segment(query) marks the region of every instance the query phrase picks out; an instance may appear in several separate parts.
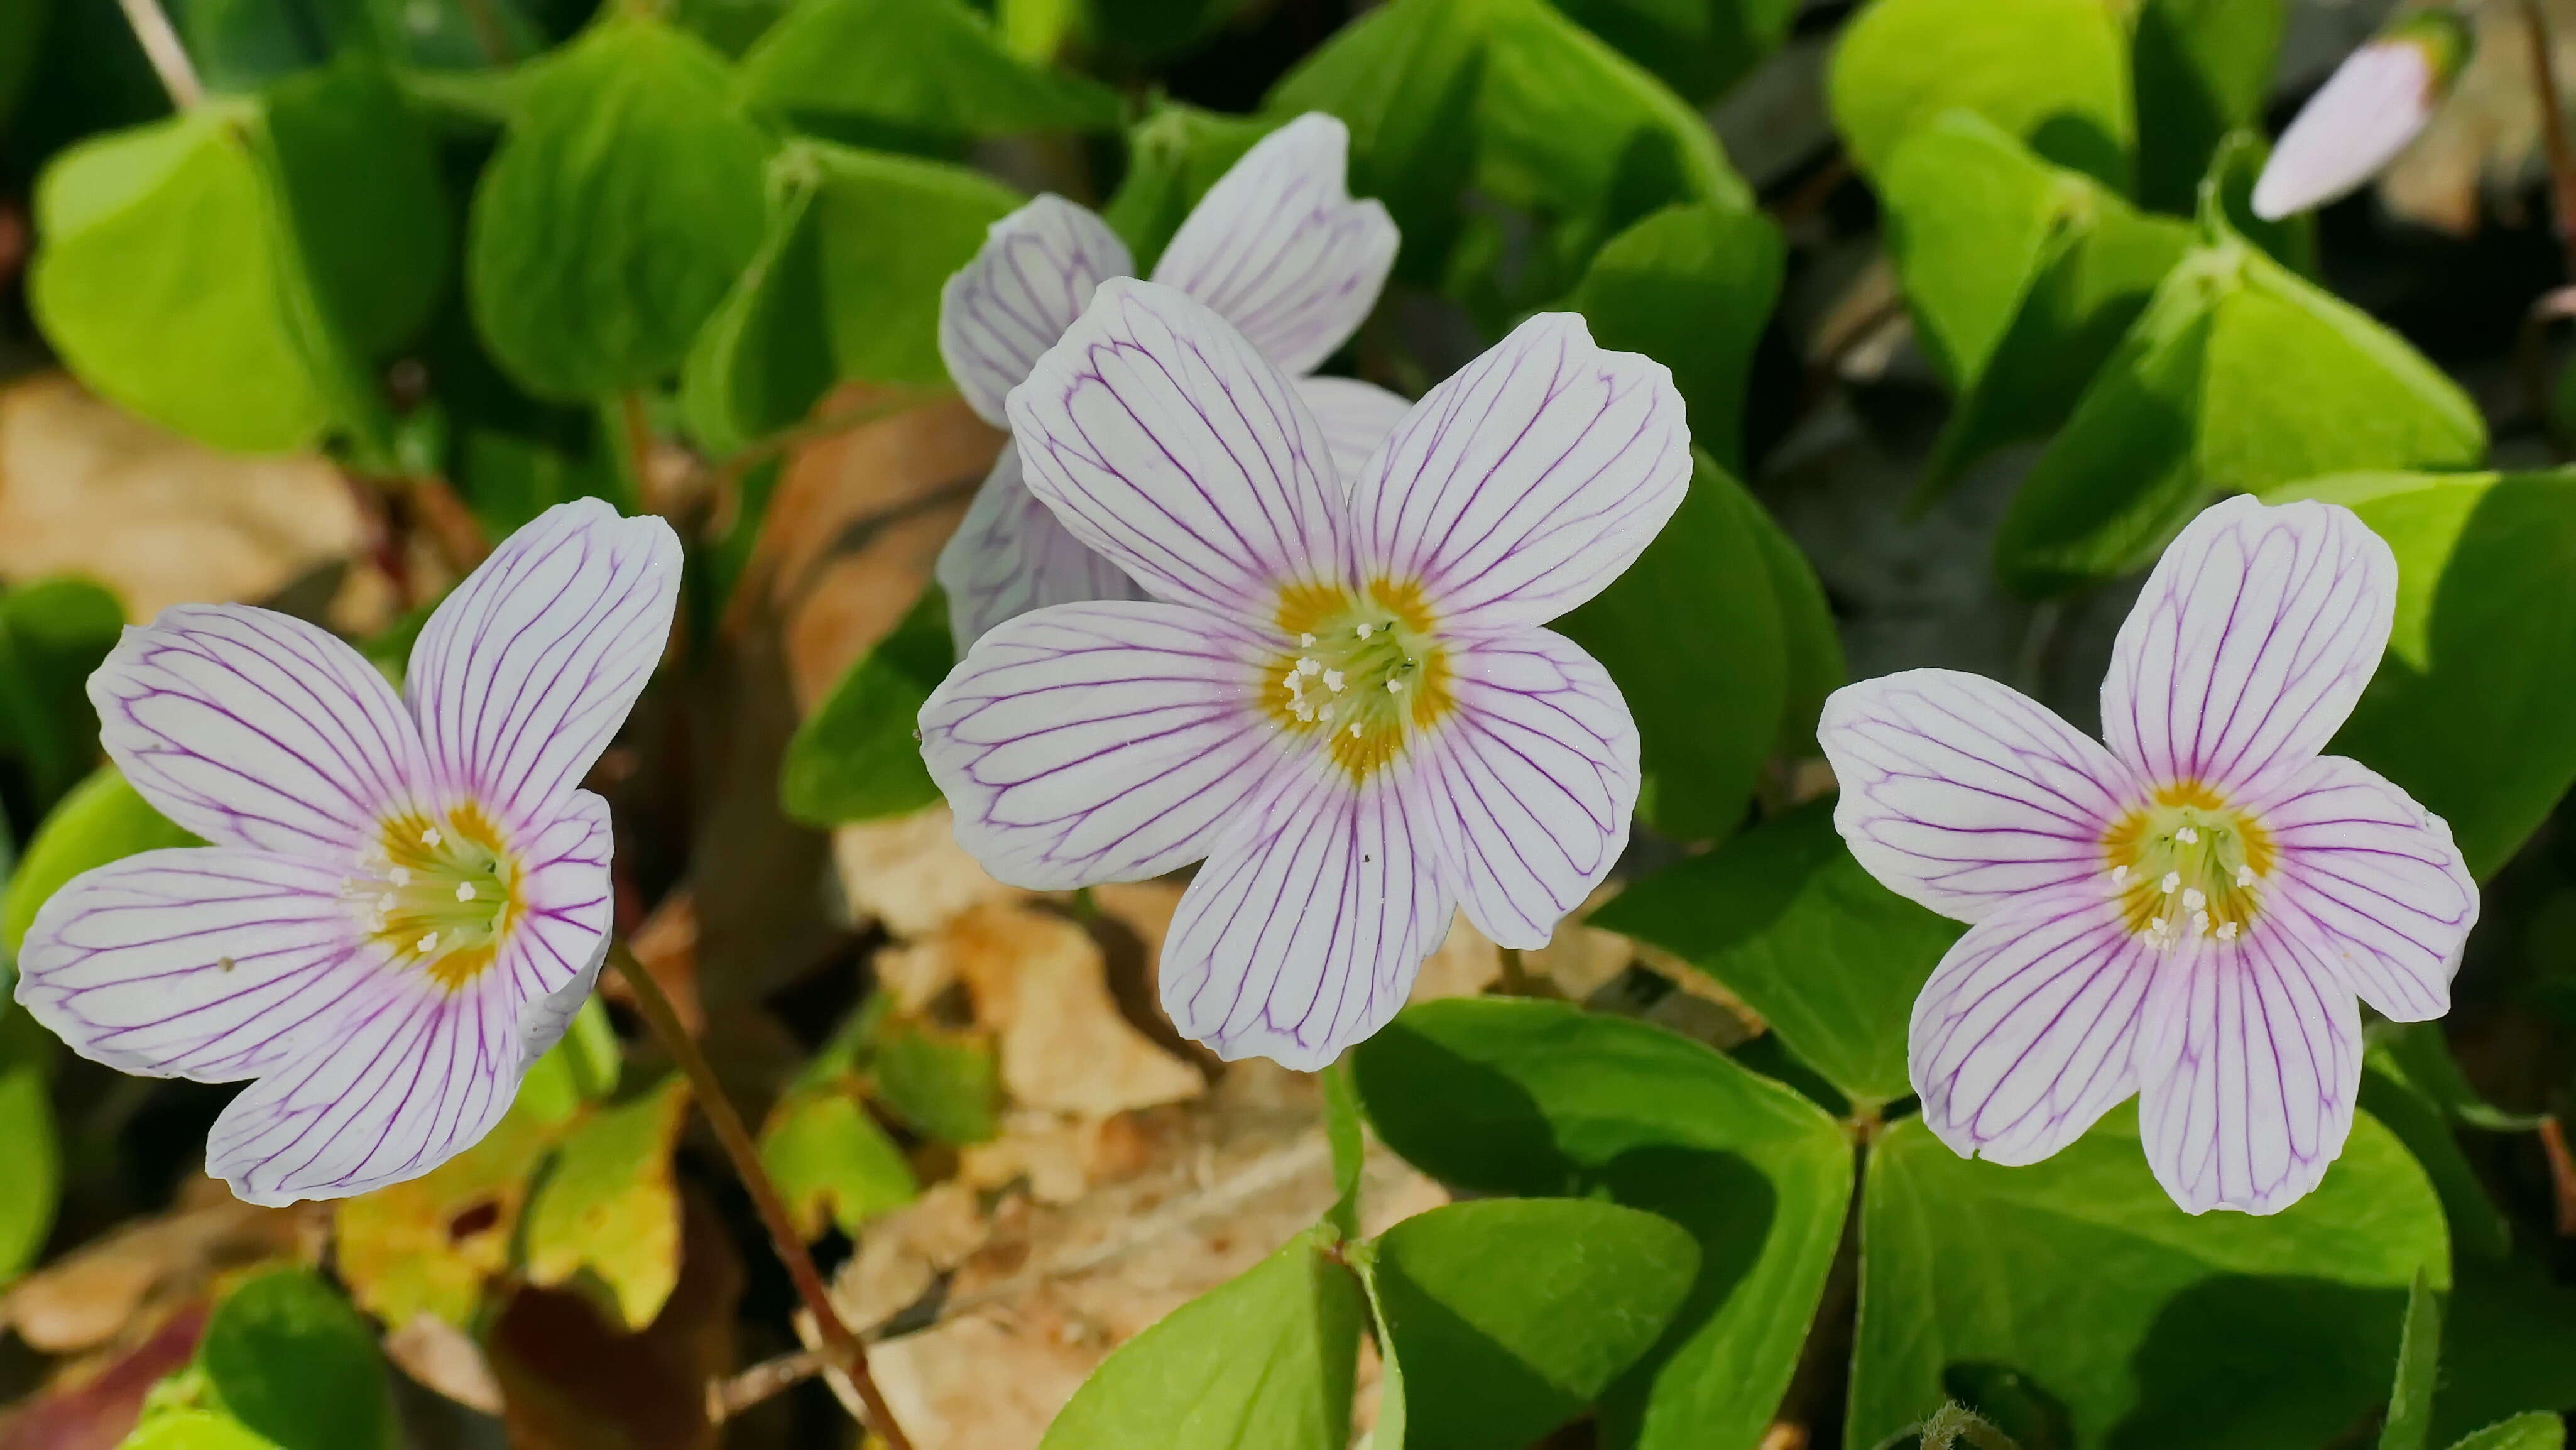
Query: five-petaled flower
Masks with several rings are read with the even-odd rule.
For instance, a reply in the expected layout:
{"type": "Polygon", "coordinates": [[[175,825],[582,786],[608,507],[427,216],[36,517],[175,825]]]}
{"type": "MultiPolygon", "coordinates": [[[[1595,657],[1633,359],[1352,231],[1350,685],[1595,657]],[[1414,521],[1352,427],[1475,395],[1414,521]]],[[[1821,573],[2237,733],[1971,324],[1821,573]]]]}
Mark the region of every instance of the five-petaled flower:
{"type": "Polygon", "coordinates": [[[663,651],[682,564],[677,538],[660,519],[623,520],[597,499],[552,509],[512,537],[439,606],[413,648],[403,697],[356,650],[311,624],[250,606],[177,606],[125,636],[89,683],[108,753],[150,804],[212,845],[147,852],[77,876],[45,904],[23,942],[17,1000],[81,1054],[128,1072],[218,1082],[257,1078],[224,1109],[209,1135],[207,1169],[252,1203],[346,1196],[422,1174],[478,1141],[509,1106],[526,1067],[561,1037],[595,981],[611,928],[608,807],[577,784],[625,718],[663,651]]]}
{"type": "Polygon", "coordinates": [[[1152,283],[1112,281],[1009,401],[1030,487],[1075,536],[1139,580],[1156,599],[1062,604],[1020,616],[986,633],[920,712],[924,758],[955,810],[959,840],[999,879],[1039,890],[1151,877],[1206,858],[1180,904],[1160,963],[1163,1002],[1180,1029],[1230,1057],[1260,1055],[1314,1069],[1388,1020],[1458,906],[1498,943],[1534,948],[1608,871],[1624,845],[1640,781],[1637,732],[1624,700],[1600,664],[1542,624],[1596,594],[1632,562],[1681,502],[1690,468],[1682,405],[1665,368],[1641,356],[1597,349],[1577,316],[1541,315],[1427,394],[1348,484],[1338,477],[1323,430],[1292,383],[1224,319],[1184,294],[1152,283]]]}
{"type": "MultiPolygon", "coordinates": [[[[1396,257],[1399,234],[1380,203],[1350,198],[1345,181],[1348,132],[1341,121],[1310,112],[1262,139],[1212,187],[1172,237],[1151,277],[1190,294],[1232,322],[1267,359],[1291,375],[1308,374],[1366,319],[1396,257]]],[[[1134,273],[1130,251],[1096,214],[1056,196],[1046,194],[994,225],[981,251],[943,290],[938,340],[948,369],[970,405],[988,422],[1006,427],[1005,399],[1082,313],[1100,282],[1134,273]]],[[[946,593],[957,652],[1006,619],[1047,604],[1148,597],[1118,564],[1086,547],[1027,489],[1017,445],[1006,447],[938,561],[936,577],[946,593]]],[[[1346,478],[1353,475],[1408,407],[1402,397],[1354,379],[1298,377],[1295,386],[1346,478]]]]}
{"type": "Polygon", "coordinates": [[[2320,754],[2375,672],[2390,631],[2398,581],[2391,550],[2347,510],[2308,501],[2272,508],[2238,497],[2200,514],[2167,551],[2118,637],[2101,704],[2107,749],[2012,689],[1971,674],[1920,669],[1848,686],[1829,701],[1819,735],[1843,787],[1835,821],[1857,859],[1890,888],[1971,926],[1935,971],[1913,1008],[1909,1063],[1927,1125],[1957,1152],[2022,1165],[2051,1156],[2133,1092],[2153,1173],[2182,1208],[2276,1212],[2310,1191],[2340,1151],[2351,1125],[2364,1048],[2356,997],[2394,1020],[2439,1017],[2480,897],[2446,824],[2354,760],[2320,754]]]}

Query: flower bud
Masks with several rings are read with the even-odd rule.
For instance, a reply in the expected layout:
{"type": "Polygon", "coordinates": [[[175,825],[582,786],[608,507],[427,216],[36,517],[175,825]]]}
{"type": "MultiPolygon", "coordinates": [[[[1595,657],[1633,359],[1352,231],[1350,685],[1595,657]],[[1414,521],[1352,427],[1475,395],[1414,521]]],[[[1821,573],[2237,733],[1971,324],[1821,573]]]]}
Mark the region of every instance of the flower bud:
{"type": "Polygon", "coordinates": [[[2471,55],[2473,35],[2465,20],[2448,10],[2425,10],[2402,16],[2347,58],[2301,110],[2283,134],[2252,192],[2252,209],[2259,218],[2275,220],[2334,201],[2367,182],[2415,140],[2471,55]]]}

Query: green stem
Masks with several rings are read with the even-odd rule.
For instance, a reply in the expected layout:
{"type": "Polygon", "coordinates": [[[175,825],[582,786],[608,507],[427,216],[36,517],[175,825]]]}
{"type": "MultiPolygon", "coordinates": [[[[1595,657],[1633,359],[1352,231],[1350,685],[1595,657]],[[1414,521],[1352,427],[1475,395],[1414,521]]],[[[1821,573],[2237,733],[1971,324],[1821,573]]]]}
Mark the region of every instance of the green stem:
{"type": "Polygon", "coordinates": [[[203,103],[205,90],[172,23],[157,0],[119,0],[123,12],[143,52],[176,108],[185,112],[203,103]]]}

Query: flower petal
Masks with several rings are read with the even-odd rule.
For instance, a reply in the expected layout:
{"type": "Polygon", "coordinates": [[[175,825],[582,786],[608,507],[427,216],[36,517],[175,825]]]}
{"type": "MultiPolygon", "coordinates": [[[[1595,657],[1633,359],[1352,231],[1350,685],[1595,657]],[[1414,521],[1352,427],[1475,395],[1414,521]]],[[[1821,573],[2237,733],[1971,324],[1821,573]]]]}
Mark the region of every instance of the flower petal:
{"type": "Polygon", "coordinates": [[[1683,499],[1692,467],[1683,404],[1664,366],[1640,355],[1600,349],[1576,313],[1542,313],[1427,394],[1385,444],[1350,492],[1360,572],[1422,582],[1429,604],[1450,626],[1489,631],[1544,623],[1589,599],[1622,573],[1656,535],[1683,499]]]}
{"type": "Polygon", "coordinates": [[[1432,826],[1439,832],[1442,879],[1480,930],[1501,946],[1529,949],[1546,945],[1556,926],[1604,879],[1626,845],[1641,781],[1638,735],[1631,713],[1605,669],[1574,643],[1547,630],[1526,630],[1498,639],[1453,644],[1449,659],[1455,713],[1424,736],[1420,793],[1432,826]]]}
{"type": "Polygon", "coordinates": [[[2316,947],[2315,955],[2343,985],[2385,1016],[2402,1021],[2429,1020],[2448,1012],[2450,981],[2479,910],[2480,894],[2445,821],[2427,812],[2404,791],[2353,760],[2328,755],[2281,783],[2278,797],[2257,803],[2255,811],[2281,853],[2278,894],[2264,909],[2285,913],[2285,928],[2297,931],[2316,947]]]}
{"type": "Polygon", "coordinates": [[[1334,377],[1297,378],[1295,385],[1324,434],[1338,484],[1347,492],[1381,445],[1410,412],[1414,404],[1394,392],[1359,380],[1334,377]]]}
{"type": "Polygon", "coordinates": [[[954,647],[961,658],[985,632],[1005,621],[1046,605],[1106,599],[1142,599],[1143,591],[1113,563],[1077,539],[1026,486],[1015,443],[1005,447],[937,561],[934,573],[948,600],[954,647]]]}
{"type": "Polygon", "coordinates": [[[950,277],[942,289],[938,342],[950,376],[973,409],[988,422],[1006,427],[1005,399],[1087,306],[1097,285],[1107,278],[1132,275],[1135,263],[1127,247],[1096,213],[1050,193],[1042,196],[990,226],[986,241],[968,265],[950,277]]]}
{"type": "Polygon", "coordinates": [[[2108,895],[2064,889],[2034,893],[1974,925],[1947,953],[1915,1001],[1909,1032],[1909,1069],[1928,1127],[1957,1153],[2009,1165],[2035,1163],[2058,1152],[2137,1088],[2132,1048],[2159,957],[2125,929],[2108,895]]]}
{"type": "Polygon", "coordinates": [[[2439,94],[2431,56],[2422,44],[2408,39],[2386,39],[2357,48],[2310,98],[2278,141],[2253,190],[2250,207],[2259,218],[2275,220],[2325,204],[2361,187],[2406,148],[2429,121],[2439,94]]]}
{"type": "Polygon", "coordinates": [[[557,1044],[592,991],[609,946],[613,911],[611,875],[613,840],[608,803],[590,791],[576,790],[563,814],[522,847],[520,891],[523,913],[510,936],[498,968],[522,1001],[521,1034],[523,1054],[529,1063],[557,1044]]]}
{"type": "Polygon", "coordinates": [[[2398,582],[2390,548],[2346,509],[2309,500],[2271,508],[2242,495],[2205,510],[2168,547],[2118,636],[2103,696],[2104,737],[2115,754],[2155,782],[2199,780],[2231,796],[2257,792],[2263,772],[2277,765],[2290,768],[2319,753],[2349,713],[2378,665],[2390,628],[2398,582]]]}
{"type": "Polygon", "coordinates": [[[1349,135],[1340,119],[1310,112],[1283,126],[1252,147],[1206,194],[1177,231],[1154,268],[1152,280],[1178,288],[1214,308],[1284,372],[1301,375],[1322,362],[1368,317],[1400,247],[1397,228],[1379,201],[1351,199],[1345,182],[1349,135]]]}
{"type": "Polygon", "coordinates": [[[2162,959],[2137,1045],[2141,1134],[2150,1165],[2175,1202],[2190,1214],[2223,1207],[2261,1215],[2277,1212],[2313,1189],[2342,1148],[2352,1121],[2364,1047],[2353,993],[2303,944],[2287,922],[2266,919],[2234,943],[2194,940],[2162,959]]]}
{"type": "Polygon", "coordinates": [[[314,625],[260,608],[223,605],[172,607],[147,628],[129,629],[89,681],[89,695],[100,716],[102,744],[132,785],[163,815],[210,842],[275,851],[314,860],[344,862],[374,836],[376,818],[409,802],[428,777],[417,731],[383,676],[354,649],[314,625]]]}
{"type": "Polygon", "coordinates": [[[354,920],[339,899],[340,873],[319,863],[234,846],[153,850],[83,873],[56,891],[38,913],[21,947],[16,995],[32,1015],[82,1055],[129,1073],[222,1082],[256,1076],[335,1032],[351,992],[388,969],[359,943],[354,920]]]}
{"type": "Polygon", "coordinates": [[[1356,788],[1347,776],[1320,760],[1300,769],[1253,819],[1254,828],[1227,836],[1183,896],[1160,965],[1163,1005],[1181,1031],[1230,1060],[1261,1055],[1300,1071],[1316,1071],[1380,1028],[1403,1005],[1422,962],[1447,935],[1454,908],[1433,867],[1429,826],[1398,773],[1378,772],[1356,788]]]}
{"type": "Polygon", "coordinates": [[[436,609],[411,653],[406,691],[426,742],[433,772],[446,793],[477,799],[522,830],[552,819],[624,721],[667,644],[680,579],[681,551],[676,535],[660,518],[623,519],[603,500],[586,498],[553,507],[511,536],[436,609]]]}
{"type": "Polygon", "coordinates": [[[276,1206],[303,1200],[347,1197],[424,1174],[483,1138],[512,1103],[527,1060],[521,1053],[515,995],[492,973],[452,993],[421,973],[379,975],[337,1031],[244,1090],[221,1113],[209,1134],[207,1168],[246,1202],[276,1206]]]}
{"type": "Polygon", "coordinates": [[[2078,882],[2105,873],[2104,837],[2141,792],[2119,761],[2043,706],[1994,680],[1947,670],[1913,670],[1845,686],[1828,699],[1818,738],[1841,786],[1835,825],[1859,862],[1889,889],[1955,919],[1976,922],[2024,893],[2078,882]]]}
{"type": "Polygon", "coordinates": [[[923,758],[954,810],[957,839],[993,876],[1016,886],[1050,890],[1151,877],[1201,858],[1271,778],[1278,760],[1274,726],[1256,705],[1262,664],[1251,641],[1203,612],[1149,601],[1060,605],[1018,617],[989,632],[929,698],[919,715],[923,758]]]}
{"type": "Polygon", "coordinates": [[[1341,566],[1341,501],[1325,437],[1287,379],[1218,315],[1171,288],[1121,279],[1103,284],[1088,311],[1011,396],[1009,411],[1029,486],[1075,534],[1161,598],[1201,606],[1247,623],[1270,624],[1280,584],[1336,579],[1341,566]]]}

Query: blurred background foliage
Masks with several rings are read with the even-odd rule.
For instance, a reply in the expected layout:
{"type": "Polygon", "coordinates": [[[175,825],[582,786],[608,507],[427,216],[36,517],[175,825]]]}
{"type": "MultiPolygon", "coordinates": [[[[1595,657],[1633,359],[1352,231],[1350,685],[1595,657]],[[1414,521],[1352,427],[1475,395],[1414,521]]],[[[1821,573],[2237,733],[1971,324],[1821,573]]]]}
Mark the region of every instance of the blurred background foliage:
{"type": "MultiPolygon", "coordinates": [[[[2486,5],[2477,60],[2380,189],[2282,226],[2245,207],[2269,134],[2389,7],[2349,0],[165,0],[203,93],[176,106],[113,0],[0,0],[0,945],[78,870],[185,838],[102,765],[81,682],[125,624],[180,600],[249,600],[327,623],[396,673],[428,608],[498,537],[570,496],[671,517],[692,550],[683,622],[659,683],[589,782],[617,804],[618,925],[761,1126],[761,1149],[918,1446],[1004,1449],[1437,1447],[2557,1447],[2576,1394],[2576,1169],[2564,1142],[2576,1047],[2576,496],[2564,351],[2525,6],[2486,5]],[[1002,442],[949,391],[934,341],[939,288],[998,218],[1045,190],[1097,207],[1148,268],[1198,197],[1263,133],[1309,109],[1349,125],[1353,183],[1402,225],[1396,284],[1331,369],[1417,395],[1538,308],[1671,367],[1698,445],[1688,501],[1632,572],[1562,625],[1612,669],[1639,718],[1648,780],[1637,843],[1604,896],[1541,952],[1501,952],[1462,923],[1426,967],[1415,1007],[1325,1081],[1210,1057],[1154,1007],[1153,965],[1179,886],[1159,881],[1045,898],[1000,887],[956,850],[910,731],[952,653],[928,566],[1002,442]],[[2488,895],[2447,1022],[2372,1029],[2362,1121],[2321,1189],[2278,1218],[2184,1217],[2146,1175],[2126,1108],[2046,1165],[1958,1161],[1909,1118],[1906,1012],[1957,928],[1878,889],[1834,837],[1813,726],[1844,679],[1937,664],[2007,679],[2083,724],[2138,571],[2199,506],[2241,491],[2347,502],[2397,548],[2402,598],[2388,662],[2339,742],[2450,819],[2488,895]]],[[[0,1448],[190,1450],[855,1445],[860,1434],[795,1326],[793,1297],[670,1068],[610,988],[480,1146],[424,1178],[334,1206],[245,1207],[198,1171],[224,1087],[123,1078],[64,1054],[20,1013],[0,1030],[0,1448]]],[[[2539,5],[2576,79],[2576,4],[2539,5]]]]}

